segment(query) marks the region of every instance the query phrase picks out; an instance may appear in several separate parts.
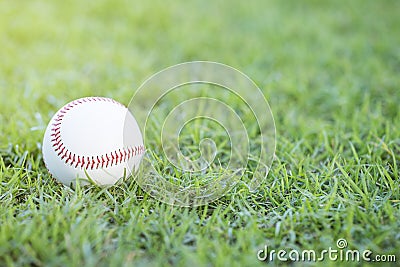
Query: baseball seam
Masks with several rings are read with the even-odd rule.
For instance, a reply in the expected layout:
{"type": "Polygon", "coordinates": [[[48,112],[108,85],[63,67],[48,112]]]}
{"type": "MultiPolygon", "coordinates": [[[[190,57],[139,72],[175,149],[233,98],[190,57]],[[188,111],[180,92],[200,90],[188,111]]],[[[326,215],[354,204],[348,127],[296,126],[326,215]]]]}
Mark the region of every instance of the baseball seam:
{"type": "Polygon", "coordinates": [[[134,146],[122,148],[101,155],[89,156],[78,155],[70,151],[64,144],[61,137],[61,125],[65,115],[73,108],[81,104],[88,102],[96,102],[100,101],[113,103],[123,107],[126,107],[118,102],[110,98],[100,97],[87,97],[72,101],[63,107],[57,114],[51,129],[51,144],[58,157],[65,163],[78,169],[78,167],[92,170],[102,168],[106,168],[127,161],[133,157],[143,154],[145,150],[143,145],[134,146]]]}

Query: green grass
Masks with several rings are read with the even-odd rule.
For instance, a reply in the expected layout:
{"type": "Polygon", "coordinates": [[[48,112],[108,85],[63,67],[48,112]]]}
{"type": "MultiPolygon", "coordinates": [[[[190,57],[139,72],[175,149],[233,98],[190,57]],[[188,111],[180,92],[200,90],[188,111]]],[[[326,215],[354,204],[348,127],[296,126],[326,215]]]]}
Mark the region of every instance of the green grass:
{"type": "MultiPolygon", "coordinates": [[[[314,249],[318,251],[336,247],[336,239],[345,238],[351,249],[370,249],[376,254],[396,254],[399,263],[400,235],[400,76],[400,36],[399,1],[219,1],[209,5],[202,1],[165,3],[161,0],[150,3],[103,0],[83,4],[78,1],[0,1],[0,266],[239,266],[266,265],[257,260],[257,251],[267,245],[271,249],[314,249]],[[86,187],[73,190],[54,181],[45,169],[40,148],[45,127],[56,110],[69,101],[79,97],[95,95],[109,96],[127,105],[137,87],[152,74],[166,67],[189,60],[211,60],[231,65],[249,75],[263,91],[273,110],[277,131],[276,157],[267,179],[255,193],[249,193],[245,179],[226,195],[210,205],[193,208],[181,208],[163,204],[148,196],[132,179],[109,188],[86,187]]],[[[327,260],[324,265],[336,264],[327,260]]]]}

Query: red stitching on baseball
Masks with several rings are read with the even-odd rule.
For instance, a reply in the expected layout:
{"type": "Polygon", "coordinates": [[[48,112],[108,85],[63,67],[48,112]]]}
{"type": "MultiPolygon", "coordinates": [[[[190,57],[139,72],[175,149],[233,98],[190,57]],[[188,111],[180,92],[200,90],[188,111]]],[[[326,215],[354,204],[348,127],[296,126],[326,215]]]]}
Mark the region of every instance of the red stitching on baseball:
{"type": "Polygon", "coordinates": [[[86,156],[77,155],[67,149],[62,141],[61,134],[61,123],[66,113],[78,105],[84,103],[101,101],[110,102],[125,107],[124,105],[110,98],[98,97],[88,97],[75,100],[65,106],[57,113],[57,117],[53,120],[57,121],[52,124],[51,132],[50,136],[52,137],[51,142],[53,149],[64,163],[68,164],[71,166],[89,169],[97,169],[115,165],[124,162],[122,161],[127,161],[133,157],[144,153],[145,150],[143,145],[120,148],[120,149],[103,154],[90,157],[86,156]]]}

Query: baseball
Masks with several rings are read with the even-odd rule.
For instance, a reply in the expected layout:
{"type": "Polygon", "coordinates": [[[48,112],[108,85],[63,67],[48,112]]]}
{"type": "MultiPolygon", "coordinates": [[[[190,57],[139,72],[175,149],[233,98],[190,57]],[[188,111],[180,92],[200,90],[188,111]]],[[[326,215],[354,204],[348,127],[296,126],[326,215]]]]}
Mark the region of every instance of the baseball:
{"type": "Polygon", "coordinates": [[[138,125],[134,117],[126,107],[113,99],[101,97],[87,97],[75,100],[67,104],[55,113],[47,127],[44,136],[42,150],[44,161],[48,170],[54,178],[66,185],[74,185],[78,178],[84,184],[91,180],[100,185],[112,185],[122,177],[131,175],[138,167],[145,150],[141,133],[138,125]]]}

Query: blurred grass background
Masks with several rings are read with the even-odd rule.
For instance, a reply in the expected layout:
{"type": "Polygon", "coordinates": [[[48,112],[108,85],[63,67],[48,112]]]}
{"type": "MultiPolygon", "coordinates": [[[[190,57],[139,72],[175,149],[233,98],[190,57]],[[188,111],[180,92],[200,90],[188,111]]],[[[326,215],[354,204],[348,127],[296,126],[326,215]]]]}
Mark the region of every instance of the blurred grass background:
{"type": "Polygon", "coordinates": [[[400,80],[400,1],[215,1],[209,4],[202,1],[179,1],[167,3],[163,1],[101,1],[84,2],[78,1],[0,1],[0,102],[1,196],[0,265],[8,264],[40,266],[51,265],[79,265],[89,266],[115,264],[154,265],[257,265],[256,252],[267,243],[275,248],[286,247],[323,249],[334,245],[337,238],[346,237],[353,248],[370,248],[377,252],[398,253],[400,246],[399,226],[400,80]],[[40,145],[45,126],[55,111],[71,99],[92,95],[109,96],[127,105],[137,87],[152,74],[168,66],[191,60],[209,60],[228,64],[242,71],[252,78],[263,91],[271,106],[277,125],[277,158],[265,186],[254,196],[240,187],[213,205],[196,209],[179,209],[166,206],[144,196],[134,183],[108,190],[70,191],[50,180],[41,160],[40,145]],[[71,226],[76,218],[76,233],[71,226]],[[27,228],[27,235],[17,235],[27,228]],[[38,236],[30,237],[38,228],[38,236]],[[69,223],[51,224],[64,220],[69,223]]]}

